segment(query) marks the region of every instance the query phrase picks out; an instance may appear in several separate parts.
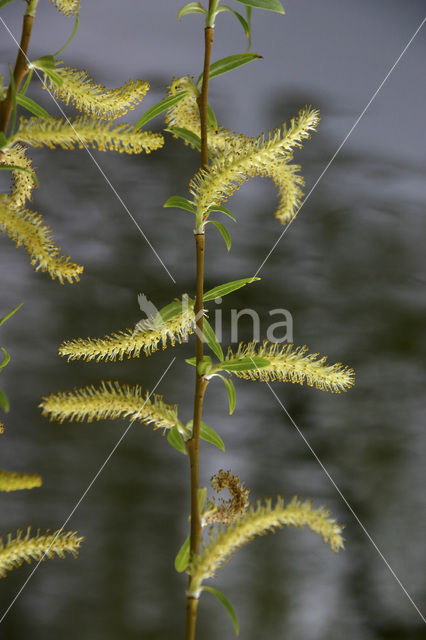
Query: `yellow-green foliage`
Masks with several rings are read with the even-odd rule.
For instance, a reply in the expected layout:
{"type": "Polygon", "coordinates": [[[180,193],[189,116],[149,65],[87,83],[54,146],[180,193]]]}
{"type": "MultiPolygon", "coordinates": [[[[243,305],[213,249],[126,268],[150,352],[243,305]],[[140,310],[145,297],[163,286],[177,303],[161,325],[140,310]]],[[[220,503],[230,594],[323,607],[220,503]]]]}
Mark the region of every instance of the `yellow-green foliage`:
{"type": "Polygon", "coordinates": [[[168,405],[164,403],[160,395],[152,394],[151,399],[149,392],[144,393],[140,386],[121,385],[117,382],[102,382],[100,387],[89,386],[77,389],[72,392],[61,392],[44,397],[40,405],[43,415],[61,423],[65,420],[86,421],[125,418],[147,424],[153,424],[154,430],[159,428],[170,429],[176,424],[183,432],[184,428],[177,416],[177,405],[168,405]]]}
{"type": "Polygon", "coordinates": [[[38,530],[35,536],[31,536],[31,528],[29,527],[24,535],[22,530],[18,530],[16,535],[13,539],[12,534],[8,534],[6,542],[0,539],[0,577],[5,577],[9,571],[22,565],[24,562],[39,561],[57,556],[64,559],[68,552],[75,557],[76,557],[83,538],[77,536],[76,532],[67,532],[57,531],[53,533],[47,532],[43,534],[38,530]]]}
{"type": "Polygon", "coordinates": [[[44,86],[68,104],[71,102],[77,108],[88,115],[97,116],[107,119],[118,118],[134,108],[136,104],[140,102],[149,89],[149,83],[141,80],[130,80],[121,87],[111,90],[94,82],[88,75],[86,71],[74,69],[67,66],[63,67],[58,66],[54,69],[62,81],[60,88],[46,75],[44,86]]]}
{"type": "Polygon", "coordinates": [[[262,345],[256,342],[240,344],[235,354],[230,347],[225,362],[230,362],[245,358],[261,357],[269,360],[269,364],[263,367],[240,371],[231,371],[231,373],[241,378],[261,381],[276,380],[283,382],[288,381],[301,384],[305,382],[310,386],[314,386],[318,389],[337,393],[345,391],[354,384],[354,370],[339,363],[327,365],[327,356],[320,357],[318,353],[308,353],[308,348],[304,346],[295,347],[291,344],[270,343],[265,340],[262,345]]]}
{"type": "Polygon", "coordinates": [[[26,489],[30,489],[42,486],[42,478],[37,474],[22,474],[4,470],[0,470],[0,491],[7,492],[26,489]]]}
{"type": "Polygon", "coordinates": [[[71,360],[83,359],[87,361],[94,360],[121,360],[125,357],[139,357],[142,351],[146,356],[158,350],[161,344],[165,349],[168,340],[173,347],[176,341],[180,343],[192,333],[195,325],[194,302],[188,300],[188,307],[169,320],[156,324],[148,319],[136,325],[135,330],[128,329],[99,338],[79,338],[64,342],[60,345],[59,354],[71,360]]]}
{"type": "Polygon", "coordinates": [[[52,4],[62,13],[65,15],[75,15],[79,12],[80,6],[80,0],[51,0],[52,4]]]}
{"type": "Polygon", "coordinates": [[[27,157],[25,148],[20,145],[17,145],[4,151],[0,159],[0,165],[6,165],[12,167],[18,167],[22,169],[26,169],[26,171],[18,170],[14,171],[11,168],[12,178],[12,184],[8,202],[9,208],[18,209],[24,207],[27,200],[31,200],[32,191],[36,185],[31,162],[27,157]]]}
{"type": "Polygon", "coordinates": [[[329,517],[329,513],[325,508],[314,509],[310,501],[301,501],[295,497],[286,507],[282,498],[278,497],[276,505],[272,507],[271,500],[267,500],[265,506],[258,502],[256,508],[251,507],[247,513],[226,527],[221,527],[215,532],[210,535],[207,542],[203,543],[201,553],[195,555],[190,565],[188,572],[191,576],[188,594],[198,598],[201,584],[204,580],[213,577],[218,569],[240,548],[249,542],[257,535],[263,535],[285,525],[300,528],[309,527],[313,532],[322,537],[325,543],[329,543],[332,550],[336,552],[343,547],[342,528],[335,520],[329,517]]]}
{"type": "Polygon", "coordinates": [[[84,148],[84,146],[93,147],[101,151],[111,150],[122,153],[135,154],[143,152],[149,153],[163,146],[164,140],[161,134],[135,130],[130,124],[114,124],[82,116],[77,118],[69,123],[62,119],[56,119],[44,120],[34,117],[27,119],[21,118],[18,130],[11,139],[11,143],[19,141],[35,147],[45,146],[51,149],[58,147],[65,149],[84,148]]]}
{"type": "Polygon", "coordinates": [[[69,257],[59,255],[60,250],[54,243],[51,230],[44,222],[43,218],[38,214],[26,209],[16,210],[9,206],[9,199],[0,193],[0,231],[5,232],[15,243],[17,247],[23,245],[29,254],[31,262],[36,270],[47,271],[53,279],[57,278],[62,284],[66,281],[71,282],[79,280],[83,267],[70,261],[69,257]]]}
{"type": "MultiPolygon", "coordinates": [[[[283,224],[287,224],[296,214],[302,202],[304,179],[298,173],[301,169],[300,165],[290,164],[293,148],[302,146],[300,142],[310,137],[310,132],[315,130],[319,121],[319,111],[307,107],[299,112],[299,118],[292,119],[289,129],[283,124],[282,134],[277,128],[266,142],[263,136],[255,139],[221,128],[208,130],[208,149],[217,156],[206,172],[202,171],[196,175],[191,185],[199,211],[204,212],[210,204],[219,204],[230,196],[245,180],[256,175],[270,177],[278,188],[280,200],[274,215],[283,224]]],[[[174,81],[168,94],[174,95],[179,91],[186,91],[187,95],[167,112],[166,121],[168,125],[187,129],[200,136],[200,122],[193,85],[188,78],[182,78],[174,81]]]]}

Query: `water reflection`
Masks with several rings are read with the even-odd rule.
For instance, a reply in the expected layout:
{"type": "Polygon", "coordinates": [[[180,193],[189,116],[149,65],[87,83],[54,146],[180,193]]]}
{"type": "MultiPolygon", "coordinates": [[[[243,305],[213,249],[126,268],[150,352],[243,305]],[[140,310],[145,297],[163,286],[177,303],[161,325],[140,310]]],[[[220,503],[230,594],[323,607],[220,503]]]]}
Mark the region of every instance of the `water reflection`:
{"type": "MultiPolygon", "coordinates": [[[[425,382],[420,358],[425,346],[420,330],[424,308],[424,219],[412,185],[420,179],[415,168],[354,152],[339,158],[262,269],[263,281],[222,302],[223,318],[229,317],[230,307],[258,309],[265,330],[269,309],[284,305],[294,316],[295,340],[356,368],[358,385],[342,397],[276,383],[276,393],[417,602],[423,585],[418,570],[423,544],[416,516],[422,507],[419,493],[422,471],[419,448],[424,409],[419,401],[425,382]]],[[[36,406],[40,395],[109,378],[152,388],[174,355],[178,357],[159,389],[170,403],[179,401],[183,420],[191,417],[192,373],[182,361],[191,353],[190,344],[126,363],[66,363],[55,355],[60,340],[77,336],[99,336],[140,320],[136,294],[142,291],[160,307],[181,292],[192,292],[192,220],[183,213],[161,209],[166,198],[180,192],[197,165],[197,157],[172,139],[166,151],[135,159],[103,154],[101,164],[178,283],[174,286],[84,153],[55,152],[54,171],[51,155],[36,153],[41,188],[35,196],[35,208],[44,212],[64,250],[87,267],[78,287],[61,287],[32,272],[24,255],[2,238],[2,277],[5,308],[23,300],[26,304],[4,335],[13,358],[4,383],[13,404],[1,450],[1,465],[42,473],[45,487],[25,494],[0,496],[3,532],[27,524],[54,528],[63,522],[126,427],[123,422],[56,426],[42,419],[36,406]]],[[[237,416],[227,417],[224,390],[214,382],[206,403],[206,421],[217,428],[227,443],[227,456],[206,446],[202,454],[203,482],[220,466],[232,468],[252,490],[253,499],[272,494],[311,496],[316,503],[325,503],[346,526],[347,551],[336,558],[309,532],[288,531],[256,541],[242,552],[221,572],[217,585],[231,596],[239,614],[244,639],[277,638],[420,639],[418,617],[266,385],[239,382],[237,416]]],[[[168,446],[160,433],[135,424],[69,523],[87,538],[78,561],[57,561],[39,569],[1,627],[5,638],[41,637],[163,640],[175,637],[183,619],[184,579],[173,572],[173,558],[187,532],[187,461],[168,446]]],[[[208,236],[207,286],[256,272],[281,230],[271,214],[275,196],[272,184],[257,180],[243,188],[231,205],[240,223],[233,233],[234,249],[230,256],[214,232],[208,236]]],[[[200,623],[204,640],[231,636],[230,624],[208,597],[202,602],[200,623]]],[[[321,135],[302,151],[308,183],[313,184],[334,151],[321,135]]],[[[0,583],[0,601],[8,603],[30,571],[24,567],[0,583]]],[[[279,96],[271,120],[278,123],[299,99],[288,95],[285,105],[279,96]]],[[[242,338],[249,337],[250,322],[241,330],[242,338]]]]}

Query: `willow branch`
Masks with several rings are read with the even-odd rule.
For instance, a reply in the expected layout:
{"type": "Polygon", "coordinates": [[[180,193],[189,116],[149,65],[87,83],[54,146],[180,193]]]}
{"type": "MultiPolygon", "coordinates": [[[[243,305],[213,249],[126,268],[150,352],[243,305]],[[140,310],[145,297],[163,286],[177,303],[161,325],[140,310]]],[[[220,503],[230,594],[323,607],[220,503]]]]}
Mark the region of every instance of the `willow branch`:
{"type": "MultiPolygon", "coordinates": [[[[28,4],[26,12],[23,19],[21,38],[13,73],[16,90],[17,92],[21,83],[28,71],[27,58],[27,54],[33,26],[35,12],[38,0],[31,0],[28,4]]],[[[6,134],[12,111],[12,92],[10,84],[9,86],[6,97],[0,105],[0,131],[6,134]]]]}
{"type": "MultiPolygon", "coordinates": [[[[203,305],[204,283],[204,258],[205,242],[204,231],[195,233],[196,253],[196,298],[194,310],[195,311],[197,328],[196,333],[196,370],[192,437],[187,443],[187,448],[190,464],[191,500],[191,527],[190,546],[191,556],[198,553],[201,535],[201,524],[198,503],[199,473],[199,453],[200,431],[204,396],[208,381],[198,372],[198,364],[203,360],[203,305]]],[[[201,167],[205,169],[208,165],[207,122],[208,89],[211,55],[213,40],[214,28],[208,25],[205,29],[205,46],[202,89],[198,101],[201,125],[201,167]]],[[[198,600],[188,596],[186,614],[186,640],[194,640],[197,614],[198,600]]],[[[214,0],[209,0],[209,14],[214,4],[214,0]]]]}

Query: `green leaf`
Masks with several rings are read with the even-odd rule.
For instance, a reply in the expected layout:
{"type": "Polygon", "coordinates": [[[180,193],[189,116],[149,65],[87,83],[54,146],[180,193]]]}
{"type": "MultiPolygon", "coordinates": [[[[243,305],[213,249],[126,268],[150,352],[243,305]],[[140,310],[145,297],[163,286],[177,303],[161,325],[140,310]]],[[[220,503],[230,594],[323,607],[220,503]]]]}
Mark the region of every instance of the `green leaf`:
{"type": "Polygon", "coordinates": [[[224,355],[220,344],[215,334],[213,329],[207,319],[203,317],[203,334],[206,342],[215,355],[216,355],[221,362],[224,360],[224,355]]]}
{"type": "Polygon", "coordinates": [[[216,212],[221,212],[228,216],[229,217],[235,222],[236,222],[236,218],[230,213],[228,209],[221,205],[212,205],[208,208],[207,213],[216,212]]]}
{"type": "Polygon", "coordinates": [[[0,165],[0,170],[19,171],[25,172],[31,175],[36,185],[39,186],[39,184],[38,179],[34,171],[31,170],[25,167],[21,167],[12,165],[0,165]]]}
{"type": "Polygon", "coordinates": [[[3,392],[0,388],[0,406],[6,413],[9,412],[10,407],[8,398],[4,391],[3,392]]]}
{"type": "Polygon", "coordinates": [[[212,360],[210,356],[208,356],[204,355],[202,361],[198,364],[197,369],[199,375],[203,375],[209,371],[211,369],[212,365],[212,360]]]}
{"type": "Polygon", "coordinates": [[[182,100],[185,96],[189,95],[187,91],[180,91],[174,95],[167,97],[156,104],[146,111],[141,117],[136,124],[134,128],[135,131],[139,129],[150,121],[158,115],[167,110],[182,100]]]}
{"type": "Polygon", "coordinates": [[[24,83],[19,92],[19,95],[24,96],[28,88],[32,78],[33,74],[33,69],[30,69],[25,79],[24,83]]]}
{"type": "Polygon", "coordinates": [[[251,277],[225,283],[214,288],[208,291],[204,295],[204,301],[209,301],[213,300],[218,297],[222,297],[250,283],[261,279],[256,277],[251,277]]]}
{"type": "Polygon", "coordinates": [[[226,5],[223,5],[218,8],[217,13],[223,12],[226,11],[233,13],[243,27],[245,34],[247,38],[248,39],[250,35],[250,30],[249,25],[243,16],[239,13],[234,10],[230,7],[226,5]]]}
{"type": "Polygon", "coordinates": [[[32,113],[36,116],[47,120],[51,119],[50,114],[33,100],[20,93],[16,94],[16,100],[17,104],[23,107],[32,113]]]}
{"type": "Polygon", "coordinates": [[[54,54],[54,57],[56,57],[66,49],[72,41],[76,34],[79,26],[79,14],[77,14],[76,17],[75,24],[73,28],[72,32],[70,36],[67,40],[65,44],[54,54]]]}
{"type": "Polygon", "coordinates": [[[207,106],[207,124],[208,128],[213,130],[217,130],[218,126],[217,120],[214,112],[209,103],[207,106]]]}
{"type": "MultiPolygon", "coordinates": [[[[210,68],[209,79],[213,78],[246,64],[256,59],[263,58],[259,54],[247,52],[242,54],[235,54],[221,59],[211,64],[210,68]]],[[[201,86],[203,78],[203,74],[201,74],[198,79],[196,85],[197,87],[201,86]]]]}
{"type": "Polygon", "coordinates": [[[7,366],[10,360],[10,357],[7,351],[2,347],[0,347],[4,354],[4,358],[2,363],[0,363],[0,370],[7,366]]]}
{"type": "Polygon", "coordinates": [[[164,130],[182,139],[188,143],[199,151],[201,151],[201,141],[199,136],[188,130],[183,128],[175,127],[171,127],[164,130]]]}
{"type": "Polygon", "coordinates": [[[193,358],[186,359],[185,362],[191,365],[192,366],[196,366],[196,357],[191,357],[193,358]]]}
{"type": "Polygon", "coordinates": [[[22,306],[23,303],[21,303],[11,311],[0,319],[0,326],[16,313],[22,306]]]}
{"type": "MultiPolygon", "coordinates": [[[[225,451],[225,447],[223,441],[219,435],[210,427],[205,423],[201,421],[200,426],[200,438],[224,451],[225,451]]],[[[191,419],[186,425],[192,432],[193,426],[193,422],[191,419]]]]}
{"type": "Polygon", "coordinates": [[[2,132],[0,132],[0,150],[7,145],[7,139],[4,133],[2,132]]]}
{"type": "Polygon", "coordinates": [[[191,2],[182,7],[177,16],[179,21],[183,16],[193,13],[201,13],[206,15],[207,13],[206,9],[205,9],[201,3],[202,2],[191,2]]]}
{"type": "Polygon", "coordinates": [[[170,303],[158,311],[158,312],[154,319],[154,326],[160,325],[164,322],[168,321],[177,315],[182,312],[183,308],[188,308],[192,300],[189,299],[184,301],[176,300],[170,303]]]}
{"type": "Polygon", "coordinates": [[[225,446],[223,441],[216,431],[215,431],[205,423],[201,421],[200,430],[200,438],[209,443],[215,446],[225,452],[225,446]]]}
{"type": "Polygon", "coordinates": [[[17,110],[16,97],[16,88],[15,84],[14,75],[11,67],[9,64],[10,86],[11,90],[12,106],[12,113],[11,132],[12,136],[15,131],[16,121],[17,110]]]}
{"type": "Polygon", "coordinates": [[[46,55],[39,58],[32,62],[31,63],[32,66],[39,69],[43,70],[47,68],[54,70],[56,66],[55,56],[51,55],[46,55]]]}
{"type": "Polygon", "coordinates": [[[212,220],[211,220],[207,222],[209,222],[215,226],[218,229],[222,236],[225,241],[228,251],[231,249],[231,238],[228,230],[222,223],[212,220]]]}
{"type": "Polygon", "coordinates": [[[178,429],[176,425],[168,430],[167,440],[170,445],[185,455],[187,455],[187,453],[183,438],[178,429]]]}
{"type": "Polygon", "coordinates": [[[285,13],[283,6],[279,0],[235,0],[247,6],[276,12],[283,14],[285,13]]]}
{"type": "Polygon", "coordinates": [[[183,197],[179,196],[172,196],[164,203],[163,208],[177,208],[185,210],[195,214],[195,209],[193,203],[187,199],[183,197]]]}
{"type": "Polygon", "coordinates": [[[48,76],[55,85],[60,88],[63,84],[63,80],[55,71],[48,69],[43,69],[44,73],[48,76]]]}
{"type": "Polygon", "coordinates": [[[215,374],[222,379],[225,385],[227,391],[229,404],[229,415],[233,414],[236,404],[236,393],[234,385],[231,379],[227,378],[220,374],[215,374]]]}
{"type": "Polygon", "coordinates": [[[238,360],[229,361],[221,362],[220,369],[227,371],[245,371],[264,367],[269,365],[271,363],[268,359],[257,356],[242,358],[238,360]]]}
{"type": "Polygon", "coordinates": [[[177,554],[175,559],[174,564],[176,571],[180,573],[184,572],[189,564],[190,560],[190,536],[188,536],[181,547],[177,554]]]}
{"type": "Polygon", "coordinates": [[[204,487],[198,489],[198,505],[200,516],[202,512],[203,511],[207,496],[207,489],[208,488],[204,487]]]}
{"type": "Polygon", "coordinates": [[[13,0],[1,0],[0,3],[0,9],[2,8],[11,2],[15,1],[13,0]]]}
{"type": "Polygon", "coordinates": [[[239,626],[237,617],[234,609],[232,605],[226,596],[216,588],[209,586],[203,586],[202,589],[203,591],[207,591],[213,594],[226,609],[232,621],[236,635],[239,636],[239,626]]]}

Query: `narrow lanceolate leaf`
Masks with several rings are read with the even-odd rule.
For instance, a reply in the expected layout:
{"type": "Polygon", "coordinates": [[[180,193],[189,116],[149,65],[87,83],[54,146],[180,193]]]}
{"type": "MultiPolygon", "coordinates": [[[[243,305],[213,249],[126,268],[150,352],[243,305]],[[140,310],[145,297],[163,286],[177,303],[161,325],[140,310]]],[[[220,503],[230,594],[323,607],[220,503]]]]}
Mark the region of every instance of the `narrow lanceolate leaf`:
{"type": "Polygon", "coordinates": [[[175,138],[181,138],[186,144],[191,146],[199,151],[201,150],[201,141],[200,136],[187,129],[176,127],[170,127],[164,130],[172,134],[175,138]]]}
{"type": "Polygon", "coordinates": [[[187,199],[183,197],[179,196],[172,196],[164,203],[163,208],[177,208],[185,210],[195,214],[195,209],[193,204],[187,199]]]}
{"type": "Polygon", "coordinates": [[[181,547],[175,559],[174,565],[177,572],[182,573],[188,567],[190,559],[190,537],[188,536],[181,547]]]}
{"type": "Polygon", "coordinates": [[[214,288],[208,291],[204,294],[203,301],[209,301],[213,300],[218,297],[222,297],[250,283],[261,279],[256,277],[251,277],[225,283],[214,288]]]}
{"type": "Polygon", "coordinates": [[[204,586],[201,590],[209,592],[216,597],[223,606],[224,606],[230,617],[237,637],[239,634],[239,626],[237,617],[234,609],[231,603],[227,597],[221,592],[217,589],[213,587],[209,586],[204,586]]]}
{"type": "MultiPolygon", "coordinates": [[[[223,441],[221,437],[217,433],[217,432],[210,427],[205,422],[201,421],[200,426],[200,438],[225,452],[225,446],[223,441]]],[[[193,425],[193,420],[189,420],[185,425],[189,432],[192,433],[193,425]]]]}
{"type": "Polygon", "coordinates": [[[223,5],[218,8],[217,13],[226,12],[231,12],[237,19],[240,23],[244,30],[246,37],[249,38],[250,33],[250,29],[249,25],[243,16],[238,12],[237,12],[230,7],[226,5],[223,5]]]}
{"type": "Polygon", "coordinates": [[[213,205],[213,206],[209,208],[208,213],[215,212],[221,212],[228,216],[230,218],[235,222],[236,222],[236,218],[230,213],[228,209],[221,205],[213,205]]]}
{"type": "Polygon", "coordinates": [[[135,126],[135,131],[141,128],[151,120],[160,114],[166,111],[172,107],[180,102],[183,98],[187,96],[187,91],[180,91],[174,95],[166,98],[162,100],[146,111],[138,121],[135,126]]]}
{"type": "Polygon", "coordinates": [[[8,492],[18,490],[30,489],[42,486],[42,478],[37,474],[22,474],[10,471],[0,470],[0,491],[8,492]]]}
{"type": "Polygon", "coordinates": [[[233,353],[230,349],[222,366],[238,377],[250,380],[291,382],[301,384],[306,383],[310,386],[314,386],[318,389],[338,393],[345,391],[354,385],[354,370],[339,363],[328,365],[326,356],[320,357],[318,353],[308,353],[308,347],[295,347],[291,344],[281,345],[277,343],[272,344],[265,340],[262,345],[255,342],[239,345],[237,352],[233,353]],[[237,364],[243,360],[252,360],[255,364],[258,358],[264,359],[269,363],[262,367],[256,366],[246,370],[240,370],[237,364]],[[234,363],[238,368],[231,368],[234,363]]]}
{"type": "Polygon", "coordinates": [[[72,283],[79,280],[83,267],[70,261],[69,256],[60,256],[60,250],[54,243],[51,230],[44,222],[40,215],[27,209],[15,210],[14,206],[9,204],[9,199],[0,196],[0,231],[5,232],[15,243],[17,247],[23,245],[29,254],[31,263],[36,270],[47,271],[52,279],[58,279],[62,285],[65,281],[72,283]]]}
{"type": "Polygon", "coordinates": [[[185,446],[184,441],[176,425],[168,431],[167,440],[171,446],[177,450],[185,455],[187,455],[186,447],[185,446]]]}
{"type": "Polygon", "coordinates": [[[217,119],[215,113],[209,103],[207,106],[207,123],[208,129],[211,129],[216,130],[218,126],[217,119]]]}
{"type": "Polygon", "coordinates": [[[16,100],[17,104],[23,107],[29,111],[34,115],[43,119],[50,119],[52,116],[42,107],[33,100],[24,95],[17,93],[16,100]]]}
{"type": "Polygon", "coordinates": [[[140,386],[121,385],[117,382],[102,382],[99,387],[91,386],[76,389],[72,392],[61,392],[44,397],[39,406],[42,410],[42,415],[61,423],[66,420],[78,422],[100,420],[126,418],[132,421],[153,425],[154,430],[159,428],[170,429],[177,425],[180,430],[185,431],[185,427],[179,420],[177,416],[177,405],[169,405],[164,403],[160,395],[143,392],[140,386]]]}
{"type": "Polygon", "coordinates": [[[27,200],[31,200],[33,190],[37,184],[37,179],[33,170],[30,159],[27,158],[25,150],[21,145],[16,145],[4,152],[0,160],[0,166],[5,165],[9,168],[12,174],[12,182],[8,200],[8,207],[14,209],[20,209],[24,207],[27,200]]]}
{"type": "Polygon", "coordinates": [[[0,408],[4,410],[3,411],[7,413],[9,411],[10,407],[9,401],[7,396],[4,391],[0,389],[0,408]]]}
{"type": "Polygon", "coordinates": [[[6,350],[2,347],[0,347],[0,349],[3,353],[4,355],[3,360],[4,361],[0,362],[0,370],[7,366],[7,365],[10,361],[10,356],[6,350]]]}
{"type": "Polygon", "coordinates": [[[302,141],[310,137],[311,132],[315,130],[319,120],[319,115],[317,111],[309,107],[300,111],[298,119],[293,119],[289,128],[284,125],[282,131],[278,129],[272,132],[267,139],[263,135],[256,139],[246,138],[237,135],[233,140],[212,162],[207,169],[201,169],[190,182],[190,191],[193,196],[198,214],[202,216],[214,205],[220,204],[228,199],[249,177],[270,175],[279,176],[283,166],[287,160],[291,159],[292,150],[296,147],[302,147],[302,141]]]}
{"type": "Polygon", "coordinates": [[[17,110],[16,95],[16,89],[14,77],[14,74],[10,65],[9,66],[10,88],[11,92],[12,104],[11,127],[11,131],[12,135],[15,131],[16,121],[17,110]]]}
{"type": "Polygon", "coordinates": [[[62,13],[65,15],[75,15],[79,12],[80,6],[80,0],[51,0],[52,4],[62,13]]]}
{"type": "Polygon", "coordinates": [[[169,311],[171,317],[167,318],[167,308],[165,308],[164,321],[157,322],[156,318],[150,318],[139,322],[134,329],[128,329],[107,335],[102,338],[77,338],[70,341],[61,343],[58,354],[71,360],[82,359],[86,361],[95,360],[121,360],[125,357],[138,357],[143,353],[147,356],[156,351],[161,347],[165,348],[168,344],[172,346],[185,340],[193,333],[195,325],[194,302],[188,298],[184,298],[184,303],[180,301],[176,303],[177,308],[169,311]]]}
{"type": "Polygon", "coordinates": [[[15,538],[9,533],[5,541],[0,539],[0,577],[5,577],[8,572],[20,566],[25,562],[30,563],[34,561],[36,562],[56,557],[65,558],[67,554],[71,554],[75,558],[77,555],[84,537],[78,537],[77,532],[64,532],[60,530],[52,533],[48,531],[42,535],[39,529],[34,536],[31,536],[31,530],[29,526],[25,534],[22,530],[18,530],[15,538]]]}
{"type": "Polygon", "coordinates": [[[43,87],[48,89],[67,104],[71,103],[79,110],[90,116],[97,116],[107,119],[119,118],[135,107],[142,99],[149,89],[149,83],[139,79],[135,81],[130,80],[120,87],[109,91],[105,86],[98,84],[91,79],[85,71],[71,68],[67,66],[56,66],[55,73],[61,79],[60,87],[53,76],[46,71],[46,78],[43,87]]]}
{"type": "MultiPolygon", "coordinates": [[[[262,58],[262,56],[255,53],[248,52],[241,54],[235,54],[221,59],[211,64],[210,68],[209,79],[213,78],[223,74],[257,59],[262,58]]],[[[201,74],[198,79],[196,84],[197,88],[201,86],[203,78],[203,74],[201,74]]]]}
{"type": "Polygon", "coordinates": [[[22,306],[22,303],[21,303],[1,318],[0,319],[0,326],[13,316],[22,306]]]}
{"type": "Polygon", "coordinates": [[[177,15],[179,21],[183,16],[193,13],[203,14],[207,14],[206,10],[201,3],[201,2],[196,1],[198,2],[191,2],[187,4],[179,11],[178,16],[177,15]]]}
{"type": "Polygon", "coordinates": [[[8,142],[12,144],[19,141],[35,147],[45,146],[52,149],[58,147],[65,149],[83,148],[87,146],[94,147],[101,151],[117,151],[121,153],[135,154],[143,152],[149,153],[163,146],[164,142],[162,135],[149,132],[134,131],[133,126],[128,124],[114,125],[105,121],[97,120],[82,116],[69,123],[61,119],[51,119],[47,121],[36,118],[25,119],[21,118],[19,128],[15,135],[8,142]]]}
{"type": "Polygon", "coordinates": [[[232,415],[236,405],[236,392],[232,380],[229,379],[222,375],[218,374],[223,381],[227,392],[229,404],[229,414],[232,415]]]}
{"type": "Polygon", "coordinates": [[[210,324],[207,320],[207,318],[203,318],[203,333],[205,341],[213,352],[217,356],[220,361],[224,361],[224,356],[223,351],[219,342],[215,334],[213,329],[210,324]]]}
{"type": "Polygon", "coordinates": [[[212,220],[208,221],[211,222],[218,230],[222,236],[226,244],[228,251],[231,249],[232,242],[231,241],[231,237],[229,232],[227,228],[222,223],[212,220]]]}
{"type": "Polygon", "coordinates": [[[343,547],[342,528],[334,519],[329,517],[329,513],[325,508],[314,509],[310,501],[303,502],[295,497],[286,507],[282,498],[278,497],[276,504],[274,508],[270,499],[266,500],[265,506],[259,501],[256,507],[251,506],[247,513],[226,527],[222,527],[215,533],[211,533],[208,542],[204,543],[200,554],[195,555],[191,563],[189,572],[191,577],[187,594],[198,598],[202,582],[207,579],[213,577],[218,569],[240,548],[249,542],[257,535],[262,535],[284,526],[294,526],[298,528],[309,527],[313,532],[322,537],[324,542],[330,544],[331,549],[336,552],[343,547]]]}
{"type": "Polygon", "coordinates": [[[279,0],[235,0],[249,7],[260,8],[258,9],[268,10],[276,12],[283,14],[285,13],[283,6],[279,0]]]}

